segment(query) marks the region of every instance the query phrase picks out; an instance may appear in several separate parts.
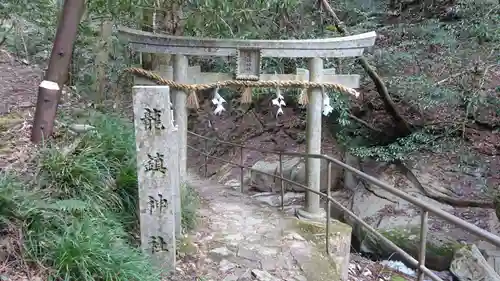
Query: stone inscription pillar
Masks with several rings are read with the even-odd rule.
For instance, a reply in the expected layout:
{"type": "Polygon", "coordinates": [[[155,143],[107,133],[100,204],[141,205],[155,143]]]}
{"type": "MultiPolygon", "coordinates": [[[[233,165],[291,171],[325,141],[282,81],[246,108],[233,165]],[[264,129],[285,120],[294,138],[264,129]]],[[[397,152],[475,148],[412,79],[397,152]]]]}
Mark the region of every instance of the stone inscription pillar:
{"type": "Polygon", "coordinates": [[[144,252],[151,255],[156,265],[162,268],[175,269],[176,246],[175,231],[175,190],[179,185],[178,132],[174,130],[171,120],[169,86],[135,86],[133,90],[134,94],[134,120],[136,140],[138,186],[141,240],[141,247],[144,252]]]}

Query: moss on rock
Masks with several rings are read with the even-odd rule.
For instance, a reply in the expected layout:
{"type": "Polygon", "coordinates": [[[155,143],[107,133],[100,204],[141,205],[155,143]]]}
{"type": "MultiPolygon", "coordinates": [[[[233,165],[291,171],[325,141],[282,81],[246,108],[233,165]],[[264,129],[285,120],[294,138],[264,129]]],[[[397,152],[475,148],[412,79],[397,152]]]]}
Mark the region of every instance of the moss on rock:
{"type": "MultiPolygon", "coordinates": [[[[427,239],[426,248],[426,263],[432,268],[436,270],[443,270],[447,269],[453,257],[455,250],[462,246],[457,242],[450,240],[427,239]]],[[[381,234],[409,254],[414,257],[418,256],[420,244],[420,229],[415,227],[413,228],[397,229],[379,230],[381,234]]],[[[362,242],[367,243],[368,248],[374,250],[374,253],[378,255],[384,256],[394,251],[381,241],[372,235],[370,235],[362,242]]]]}
{"type": "MultiPolygon", "coordinates": [[[[294,218],[292,224],[292,228],[297,231],[308,240],[312,241],[325,247],[325,240],[324,238],[326,234],[326,224],[316,222],[297,219],[294,218]]],[[[330,220],[330,235],[337,233],[341,234],[346,234],[350,235],[351,231],[351,227],[348,225],[335,220],[330,220]]]]}
{"type": "MultiPolygon", "coordinates": [[[[307,255],[302,259],[295,256],[309,280],[340,280],[339,271],[342,270],[343,262],[345,257],[334,257],[335,255],[331,257],[326,255],[326,224],[310,221],[300,220],[296,218],[292,218],[290,223],[289,230],[297,233],[309,242],[311,249],[309,255],[307,255]]],[[[330,231],[332,239],[337,235],[348,235],[350,239],[351,231],[351,227],[340,222],[332,220],[330,224],[330,231]]]]}
{"type": "Polygon", "coordinates": [[[177,238],[177,243],[176,248],[178,256],[182,257],[192,255],[196,253],[197,252],[197,248],[195,244],[193,242],[191,237],[187,235],[185,235],[178,239],[177,238]]]}
{"type": "Polygon", "coordinates": [[[392,275],[390,280],[393,281],[407,281],[408,279],[403,277],[399,275],[394,275],[396,274],[392,275]]]}

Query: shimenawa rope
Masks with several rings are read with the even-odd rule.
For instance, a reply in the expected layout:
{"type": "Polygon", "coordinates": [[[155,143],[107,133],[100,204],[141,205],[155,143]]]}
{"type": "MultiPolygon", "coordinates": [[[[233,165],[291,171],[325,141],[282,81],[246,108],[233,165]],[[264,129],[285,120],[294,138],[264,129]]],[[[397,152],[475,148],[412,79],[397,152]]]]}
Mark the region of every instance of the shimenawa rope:
{"type": "Polygon", "coordinates": [[[286,81],[259,81],[237,80],[230,80],[204,84],[184,84],[163,78],[158,74],[152,71],[134,67],[131,67],[124,70],[126,72],[149,79],[160,85],[165,85],[175,89],[183,90],[189,93],[187,101],[189,108],[199,108],[198,100],[196,95],[196,91],[218,88],[236,87],[245,89],[244,94],[242,98],[242,102],[247,103],[252,101],[248,97],[252,87],[267,88],[275,88],[279,87],[288,88],[301,88],[302,90],[301,96],[298,103],[307,104],[307,94],[305,93],[308,88],[315,88],[330,89],[350,94],[358,97],[359,93],[355,90],[336,83],[316,82],[294,80],[286,81]]]}

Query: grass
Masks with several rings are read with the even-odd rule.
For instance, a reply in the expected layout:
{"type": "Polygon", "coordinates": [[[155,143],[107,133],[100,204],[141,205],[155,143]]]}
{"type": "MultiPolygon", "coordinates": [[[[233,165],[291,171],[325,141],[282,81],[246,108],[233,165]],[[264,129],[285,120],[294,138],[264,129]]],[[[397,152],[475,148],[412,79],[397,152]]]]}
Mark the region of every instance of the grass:
{"type": "Polygon", "coordinates": [[[182,219],[181,223],[184,230],[187,231],[194,229],[196,226],[197,218],[197,214],[196,212],[199,206],[200,202],[198,195],[192,187],[188,185],[181,185],[181,197],[182,215],[182,219]]]}
{"type": "MultiPolygon", "coordinates": [[[[91,114],[87,121],[96,127],[96,131],[87,133],[79,138],[59,143],[52,143],[41,149],[36,158],[36,174],[32,182],[23,182],[16,175],[0,173],[0,235],[6,235],[10,232],[22,231],[23,235],[21,256],[23,260],[46,269],[45,273],[50,280],[112,281],[150,281],[161,280],[161,272],[151,264],[149,258],[140,251],[134,238],[138,236],[137,197],[137,181],[135,157],[135,142],[132,124],[115,116],[91,114]],[[68,150],[68,142],[72,148],[68,150]]],[[[185,232],[196,226],[197,195],[191,188],[185,186],[181,188],[183,213],[182,224],[185,232]]]]}

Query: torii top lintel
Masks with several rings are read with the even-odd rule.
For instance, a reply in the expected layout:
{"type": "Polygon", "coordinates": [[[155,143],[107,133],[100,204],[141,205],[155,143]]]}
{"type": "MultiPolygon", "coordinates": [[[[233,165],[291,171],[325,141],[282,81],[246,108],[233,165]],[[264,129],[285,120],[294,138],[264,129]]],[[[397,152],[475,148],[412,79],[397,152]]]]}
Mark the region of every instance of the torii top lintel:
{"type": "Polygon", "coordinates": [[[128,40],[132,48],[137,51],[149,53],[159,53],[204,56],[236,56],[239,50],[250,49],[259,50],[262,57],[353,57],[362,55],[364,48],[374,46],[376,35],[374,31],[351,36],[321,39],[297,40],[255,40],[221,39],[203,38],[172,36],[137,30],[124,27],[119,27],[119,33],[128,40]]]}

